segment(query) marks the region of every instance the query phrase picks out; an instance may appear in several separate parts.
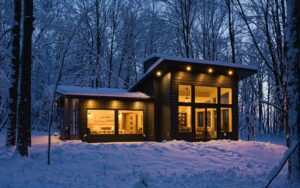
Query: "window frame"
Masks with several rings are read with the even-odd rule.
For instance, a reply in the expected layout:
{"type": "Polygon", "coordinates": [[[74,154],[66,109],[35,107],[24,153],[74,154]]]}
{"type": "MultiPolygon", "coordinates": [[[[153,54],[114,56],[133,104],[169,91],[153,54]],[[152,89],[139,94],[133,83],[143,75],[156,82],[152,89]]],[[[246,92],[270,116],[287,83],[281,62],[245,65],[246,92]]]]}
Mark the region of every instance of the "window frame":
{"type": "Polygon", "coordinates": [[[127,134],[120,134],[119,131],[119,116],[117,119],[117,135],[141,135],[145,134],[145,128],[144,130],[145,125],[144,127],[145,121],[144,114],[144,110],[132,109],[118,109],[116,110],[117,112],[117,116],[119,115],[119,111],[133,111],[142,112],[142,133],[138,133],[132,134],[134,133],[130,134],[126,133],[127,134]]]}
{"type": "Polygon", "coordinates": [[[182,135],[185,134],[193,134],[195,135],[196,130],[196,126],[195,109],[198,108],[215,108],[217,111],[217,123],[216,127],[217,135],[217,139],[222,138],[221,134],[226,133],[230,133],[230,134],[234,132],[234,127],[233,125],[235,121],[234,112],[234,106],[236,106],[234,96],[234,86],[213,86],[205,84],[197,84],[182,82],[178,82],[177,85],[177,92],[176,90],[177,95],[176,108],[176,112],[177,116],[176,117],[177,125],[176,129],[178,134],[182,135]],[[196,91],[196,86],[208,87],[212,87],[217,89],[217,103],[197,103],[195,99],[196,91]],[[179,121],[178,116],[179,110],[179,106],[187,106],[191,107],[191,121],[192,131],[190,132],[179,132],[179,121]],[[231,131],[229,132],[222,132],[221,129],[221,109],[223,108],[230,108],[231,110],[231,131]],[[191,102],[179,102],[179,85],[189,85],[191,88],[191,102]],[[221,101],[221,88],[224,88],[231,89],[231,104],[222,104],[221,101]]]}
{"type": "Polygon", "coordinates": [[[219,94],[218,89],[219,87],[214,86],[198,85],[193,85],[194,89],[194,96],[193,100],[195,104],[201,104],[208,105],[212,104],[214,105],[219,104],[219,96],[218,92],[219,94]],[[216,91],[216,101],[215,103],[211,103],[197,102],[196,99],[196,88],[199,87],[197,88],[201,87],[199,88],[203,87],[210,88],[214,88],[216,91]]]}
{"type": "Polygon", "coordinates": [[[145,135],[145,110],[143,109],[135,109],[121,108],[115,109],[117,108],[86,108],[86,128],[88,128],[88,110],[113,110],[114,112],[114,116],[115,120],[114,127],[115,129],[114,134],[93,134],[89,133],[88,135],[106,136],[113,136],[122,135],[126,136],[135,135],[145,135]],[[124,111],[142,111],[143,117],[143,133],[139,134],[119,134],[118,126],[119,122],[118,117],[118,112],[119,110],[124,111]]]}
{"type": "Polygon", "coordinates": [[[116,121],[116,113],[115,109],[105,108],[87,108],[86,111],[86,119],[87,117],[86,122],[86,128],[89,129],[88,124],[88,112],[89,110],[93,110],[102,111],[100,110],[107,111],[113,111],[114,113],[114,133],[110,134],[97,134],[99,133],[95,134],[91,134],[91,133],[90,131],[89,135],[115,135],[116,133],[116,125],[115,127],[116,121]]]}

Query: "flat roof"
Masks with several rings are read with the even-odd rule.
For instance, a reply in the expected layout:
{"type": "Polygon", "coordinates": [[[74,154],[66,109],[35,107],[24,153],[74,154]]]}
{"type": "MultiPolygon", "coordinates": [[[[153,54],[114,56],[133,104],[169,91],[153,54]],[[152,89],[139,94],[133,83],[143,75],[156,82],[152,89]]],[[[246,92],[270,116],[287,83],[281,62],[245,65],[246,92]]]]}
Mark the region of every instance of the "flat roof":
{"type": "Polygon", "coordinates": [[[73,86],[59,85],[56,92],[63,95],[68,96],[83,96],[102,97],[107,97],[122,98],[126,98],[145,99],[149,99],[150,97],[144,93],[140,92],[128,92],[130,91],[124,89],[108,88],[93,88],[89,87],[73,86]]]}
{"type": "Polygon", "coordinates": [[[220,74],[221,73],[229,69],[235,71],[235,75],[237,75],[238,80],[241,80],[246,78],[256,73],[257,71],[257,66],[255,65],[247,65],[235,63],[227,62],[213,61],[209,60],[197,59],[181,57],[170,56],[163,54],[153,54],[145,59],[143,62],[145,63],[149,63],[151,64],[140,79],[134,84],[129,88],[129,91],[132,91],[140,85],[152,75],[154,71],[162,69],[167,70],[170,68],[181,67],[182,69],[182,65],[189,65],[193,66],[198,67],[198,71],[202,69],[202,72],[205,72],[202,67],[211,67],[219,69],[220,74]]]}

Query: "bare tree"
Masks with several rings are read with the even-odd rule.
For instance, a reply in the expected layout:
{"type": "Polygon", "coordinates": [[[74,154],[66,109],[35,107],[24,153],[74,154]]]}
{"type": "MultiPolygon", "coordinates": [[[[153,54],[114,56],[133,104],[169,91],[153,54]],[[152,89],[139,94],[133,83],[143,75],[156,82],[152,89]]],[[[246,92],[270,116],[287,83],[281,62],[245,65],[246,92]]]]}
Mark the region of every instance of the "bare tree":
{"type": "Polygon", "coordinates": [[[233,0],[226,0],[226,2],[228,13],[228,26],[229,34],[231,49],[231,55],[232,59],[231,57],[233,63],[236,63],[235,52],[235,44],[234,23],[232,9],[233,5],[232,7],[232,3],[231,1],[233,0]]]}
{"type": "MultiPolygon", "coordinates": [[[[291,126],[295,131],[294,136],[298,141],[300,138],[300,93],[299,95],[300,89],[300,12],[298,7],[300,7],[300,1],[294,0],[287,0],[288,16],[288,38],[287,36],[289,50],[288,51],[288,57],[291,75],[290,83],[289,84],[291,92],[290,103],[290,112],[291,116],[290,121],[291,126]]],[[[300,182],[300,147],[298,147],[297,151],[293,153],[291,158],[292,164],[292,172],[291,176],[292,180],[300,182]]]]}
{"type": "Polygon", "coordinates": [[[9,126],[7,130],[7,133],[6,146],[14,146],[16,142],[16,137],[17,115],[18,93],[19,68],[20,56],[20,38],[21,6],[21,0],[14,0],[14,15],[13,19],[12,36],[12,52],[11,65],[13,70],[12,75],[12,86],[9,91],[10,95],[11,101],[9,104],[10,111],[9,114],[9,126]]]}
{"type": "Polygon", "coordinates": [[[166,6],[166,14],[169,22],[173,27],[175,30],[179,48],[180,46],[180,52],[182,56],[188,57],[192,57],[194,56],[193,52],[192,41],[192,32],[198,12],[197,0],[163,0],[166,6]]]}
{"type": "Polygon", "coordinates": [[[30,143],[31,133],[30,135],[31,129],[31,76],[32,54],[32,41],[33,23],[34,19],[33,14],[33,0],[25,0],[24,3],[24,9],[23,7],[24,12],[23,37],[23,41],[21,61],[20,87],[20,99],[18,107],[18,116],[17,145],[17,149],[22,156],[28,156],[28,146],[30,143]]]}

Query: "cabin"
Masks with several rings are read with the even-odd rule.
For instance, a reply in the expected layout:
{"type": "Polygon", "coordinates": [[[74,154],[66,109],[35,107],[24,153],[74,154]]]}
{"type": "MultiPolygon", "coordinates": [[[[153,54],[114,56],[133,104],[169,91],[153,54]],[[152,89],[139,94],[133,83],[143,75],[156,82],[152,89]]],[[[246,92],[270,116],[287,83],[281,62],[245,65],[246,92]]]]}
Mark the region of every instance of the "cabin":
{"type": "Polygon", "coordinates": [[[175,57],[158,54],[154,54],[149,57],[143,62],[144,68],[144,73],[142,77],[127,90],[122,89],[102,88],[94,89],[90,87],[68,86],[60,85],[57,90],[57,111],[59,119],[61,133],[60,134],[61,139],[79,139],[86,142],[138,141],[159,141],[176,139],[190,141],[204,141],[214,139],[227,139],[238,140],[238,82],[256,73],[258,69],[254,66],[196,59],[175,57]]]}

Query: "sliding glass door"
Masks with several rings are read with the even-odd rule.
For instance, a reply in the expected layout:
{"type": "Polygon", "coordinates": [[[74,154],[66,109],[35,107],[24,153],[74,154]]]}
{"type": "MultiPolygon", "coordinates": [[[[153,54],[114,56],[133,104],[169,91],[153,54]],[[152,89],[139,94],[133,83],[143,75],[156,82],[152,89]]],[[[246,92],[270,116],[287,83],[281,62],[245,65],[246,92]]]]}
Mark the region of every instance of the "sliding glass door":
{"type": "Polygon", "coordinates": [[[217,109],[215,108],[195,108],[195,129],[196,139],[212,139],[217,138],[217,109]]]}

